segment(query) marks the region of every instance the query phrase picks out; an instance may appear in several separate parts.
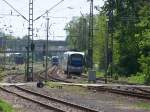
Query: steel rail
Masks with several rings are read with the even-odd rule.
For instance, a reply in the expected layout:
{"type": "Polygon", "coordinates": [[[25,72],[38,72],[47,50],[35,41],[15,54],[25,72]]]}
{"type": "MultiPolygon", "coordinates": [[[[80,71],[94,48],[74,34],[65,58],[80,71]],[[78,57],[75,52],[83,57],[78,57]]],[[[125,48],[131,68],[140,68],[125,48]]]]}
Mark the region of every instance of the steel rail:
{"type": "Polygon", "coordinates": [[[4,91],[15,95],[19,97],[27,100],[33,102],[42,106],[48,109],[54,110],[60,112],[67,112],[65,111],[60,109],[52,106],[50,106],[41,102],[37,100],[32,99],[28,97],[21,95],[15,92],[13,92],[9,90],[2,87],[0,87],[0,89],[4,91]]]}
{"type": "Polygon", "coordinates": [[[73,83],[73,82],[65,80],[58,78],[56,78],[52,76],[47,76],[49,77],[51,81],[58,82],[58,81],[68,83],[73,83]]]}
{"type": "Polygon", "coordinates": [[[13,86],[16,87],[18,89],[23,91],[26,92],[39,96],[53,101],[64,104],[77,108],[83,110],[87,112],[100,112],[97,110],[91,109],[87,107],[86,107],[76,104],[69,102],[58,99],[48,96],[47,96],[43,94],[32,91],[18,86],[13,86]]]}
{"type": "Polygon", "coordinates": [[[150,91],[148,90],[147,90],[140,88],[135,87],[135,89],[139,90],[143,92],[145,92],[145,93],[150,95],[150,91]]]}
{"type": "Polygon", "coordinates": [[[54,81],[54,82],[59,81],[67,83],[71,83],[73,82],[69,81],[59,78],[57,78],[53,76],[55,72],[56,73],[58,69],[57,65],[56,67],[55,65],[51,71],[50,71],[48,75],[49,79],[49,80],[54,81]]]}
{"type": "MultiPolygon", "coordinates": [[[[45,78],[41,76],[44,72],[45,74],[45,70],[43,70],[36,73],[37,75],[38,73],[38,77],[42,79],[46,79],[45,78]]],[[[48,69],[50,69],[50,73],[53,71],[54,67],[50,68],[48,69]]]]}
{"type": "Polygon", "coordinates": [[[150,94],[147,94],[141,93],[130,91],[117,89],[109,88],[101,87],[96,88],[99,90],[107,91],[113,93],[119,94],[123,95],[132,96],[145,99],[150,99],[150,94]]]}

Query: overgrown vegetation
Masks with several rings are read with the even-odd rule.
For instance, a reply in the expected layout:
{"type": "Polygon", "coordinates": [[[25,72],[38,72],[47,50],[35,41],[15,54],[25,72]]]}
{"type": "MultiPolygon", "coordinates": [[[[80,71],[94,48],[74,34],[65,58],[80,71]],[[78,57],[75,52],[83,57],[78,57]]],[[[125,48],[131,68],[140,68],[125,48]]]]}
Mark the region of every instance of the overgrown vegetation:
{"type": "Polygon", "coordinates": [[[51,88],[56,89],[62,89],[66,91],[70,92],[74,94],[75,93],[76,94],[77,93],[84,96],[86,94],[87,94],[88,89],[86,87],[82,87],[73,85],[63,85],[59,83],[55,82],[47,82],[46,85],[51,88]]]}
{"type": "Polygon", "coordinates": [[[145,102],[139,102],[135,105],[139,108],[146,109],[146,110],[150,110],[150,104],[145,102]]]}
{"type": "MultiPolygon", "coordinates": [[[[113,46],[114,44],[113,53],[113,60],[114,58],[113,71],[115,75],[115,76],[132,77],[131,79],[134,80],[142,82],[146,84],[150,84],[150,2],[147,0],[117,0],[112,3],[114,4],[110,6],[109,1],[111,0],[107,0],[104,5],[100,10],[99,14],[95,15],[94,16],[94,37],[93,44],[94,42],[93,50],[94,48],[93,57],[94,63],[99,66],[99,70],[104,70],[105,64],[105,53],[104,55],[105,49],[105,38],[110,36],[109,40],[111,38],[111,34],[108,34],[109,29],[110,31],[109,25],[110,23],[106,21],[108,17],[108,10],[112,9],[113,10],[112,27],[111,32],[113,35],[113,46]]],[[[89,31],[88,29],[89,15],[85,15],[87,16],[77,17],[75,18],[66,25],[67,33],[68,34],[67,39],[68,44],[69,42],[69,47],[73,49],[77,49],[80,51],[85,51],[87,54],[88,40],[88,35],[89,31]]],[[[111,51],[111,48],[108,49],[111,51]]]]}
{"type": "Polygon", "coordinates": [[[0,99],[0,112],[15,112],[11,105],[4,101],[0,99]]]}

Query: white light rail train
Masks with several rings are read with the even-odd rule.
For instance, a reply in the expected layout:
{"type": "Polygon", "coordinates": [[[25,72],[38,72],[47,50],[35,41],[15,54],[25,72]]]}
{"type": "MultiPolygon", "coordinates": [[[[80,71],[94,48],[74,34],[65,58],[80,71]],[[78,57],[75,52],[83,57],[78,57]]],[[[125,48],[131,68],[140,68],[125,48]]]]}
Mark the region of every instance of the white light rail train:
{"type": "Polygon", "coordinates": [[[64,53],[63,56],[62,63],[62,67],[65,73],[73,73],[81,75],[82,71],[83,73],[84,67],[84,61],[85,63],[84,59],[85,61],[84,56],[84,52],[78,52],[72,51],[68,51],[64,53]]]}

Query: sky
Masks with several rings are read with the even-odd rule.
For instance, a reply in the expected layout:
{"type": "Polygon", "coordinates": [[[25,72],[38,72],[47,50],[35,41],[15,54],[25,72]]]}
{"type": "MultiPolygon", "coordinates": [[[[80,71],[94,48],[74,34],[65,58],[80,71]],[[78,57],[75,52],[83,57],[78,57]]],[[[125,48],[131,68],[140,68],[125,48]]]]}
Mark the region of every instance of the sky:
{"type": "MultiPolygon", "coordinates": [[[[89,14],[90,10],[90,2],[87,2],[87,0],[64,0],[63,2],[49,12],[48,15],[50,20],[49,23],[49,40],[65,40],[66,36],[66,31],[64,30],[65,26],[72,18],[77,16],[81,16],[81,13],[79,12],[82,12],[82,14],[89,14]]],[[[28,34],[28,22],[21,17],[22,16],[16,16],[19,14],[16,12],[2,0],[0,0],[0,31],[2,31],[6,33],[6,34],[10,34],[17,37],[23,37],[23,36],[28,34]],[[11,14],[12,12],[12,16],[11,14]]],[[[48,10],[56,4],[62,0],[33,0],[34,13],[33,17],[34,19],[38,17],[48,10]]],[[[34,22],[34,39],[46,39],[46,15],[43,16],[45,17],[42,17],[34,22]]],[[[29,0],[5,0],[9,3],[16,9],[24,16],[28,19],[29,11],[29,0]]],[[[97,5],[101,6],[104,4],[103,0],[94,0],[94,6],[98,6],[97,5]]],[[[95,10],[94,11],[95,14],[99,12],[95,10]]]]}

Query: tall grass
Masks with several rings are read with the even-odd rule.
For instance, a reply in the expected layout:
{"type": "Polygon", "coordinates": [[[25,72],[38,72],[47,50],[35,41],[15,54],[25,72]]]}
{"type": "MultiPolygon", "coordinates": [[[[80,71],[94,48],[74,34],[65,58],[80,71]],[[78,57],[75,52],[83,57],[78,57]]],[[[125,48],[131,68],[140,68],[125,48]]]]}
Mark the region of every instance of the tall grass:
{"type": "Polygon", "coordinates": [[[0,99],[0,112],[14,112],[14,110],[10,104],[0,99]]]}

